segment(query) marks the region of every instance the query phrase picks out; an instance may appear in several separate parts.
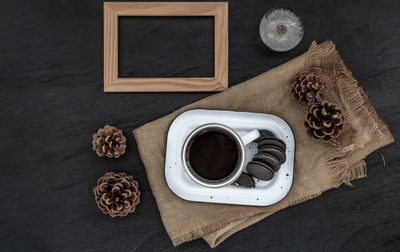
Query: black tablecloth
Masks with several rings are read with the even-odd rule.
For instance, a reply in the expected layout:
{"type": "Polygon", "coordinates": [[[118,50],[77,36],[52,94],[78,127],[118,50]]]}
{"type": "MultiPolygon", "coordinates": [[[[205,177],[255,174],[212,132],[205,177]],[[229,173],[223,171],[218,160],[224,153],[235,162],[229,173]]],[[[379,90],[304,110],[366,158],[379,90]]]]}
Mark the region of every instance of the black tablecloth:
{"type": "MultiPolygon", "coordinates": [[[[103,93],[103,2],[91,0],[69,1],[27,1],[5,0],[0,3],[0,112],[1,170],[0,251],[86,251],[129,250],[198,251],[208,249],[207,244],[201,240],[184,244],[174,249],[164,229],[131,133],[133,129],[169,113],[182,106],[209,95],[208,93],[103,93]],[[107,171],[124,171],[134,176],[141,184],[142,200],[135,213],[127,217],[114,219],[102,214],[97,207],[91,191],[98,177],[107,171]],[[127,137],[127,153],[117,160],[98,158],[91,148],[91,135],[107,123],[122,129],[127,137]]],[[[282,1],[245,0],[229,2],[229,82],[231,86],[255,76],[304,52],[313,40],[320,42],[329,38],[336,43],[342,57],[370,98],[378,113],[391,129],[395,139],[400,135],[400,34],[399,1],[282,1]],[[305,35],[300,45],[288,53],[276,53],[269,50],[262,44],[258,32],[259,21],[267,10],[277,6],[291,7],[302,16],[305,26],[305,35]]],[[[379,250],[400,248],[400,175],[399,144],[395,143],[381,150],[387,164],[385,169],[378,154],[374,153],[367,158],[368,178],[354,182],[354,187],[344,186],[326,193],[318,198],[280,212],[236,234],[217,247],[214,251],[259,250],[283,251],[288,250],[379,250]]],[[[152,19],[128,19],[120,20],[120,74],[125,76],[179,76],[212,75],[212,21],[200,18],[172,20],[152,19]]]]}

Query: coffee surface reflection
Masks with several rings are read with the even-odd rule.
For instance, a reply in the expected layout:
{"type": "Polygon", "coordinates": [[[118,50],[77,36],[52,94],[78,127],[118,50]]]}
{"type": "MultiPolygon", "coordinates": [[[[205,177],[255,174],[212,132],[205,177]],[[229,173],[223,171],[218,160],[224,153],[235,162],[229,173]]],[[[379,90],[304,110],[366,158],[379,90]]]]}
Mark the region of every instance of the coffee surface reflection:
{"type": "Polygon", "coordinates": [[[233,138],[223,132],[216,130],[211,130],[200,133],[192,142],[189,149],[189,158],[190,168],[202,179],[213,181],[218,181],[228,177],[233,173],[238,162],[239,152],[237,144],[233,138]]]}

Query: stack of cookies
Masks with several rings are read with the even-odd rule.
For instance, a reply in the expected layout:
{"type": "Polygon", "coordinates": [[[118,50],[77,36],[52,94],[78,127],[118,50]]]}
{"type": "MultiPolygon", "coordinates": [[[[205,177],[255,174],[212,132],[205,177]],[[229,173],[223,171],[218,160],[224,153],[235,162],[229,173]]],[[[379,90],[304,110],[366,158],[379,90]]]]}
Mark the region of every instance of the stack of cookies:
{"type": "Polygon", "coordinates": [[[258,144],[258,152],[254,156],[252,160],[248,164],[246,168],[247,172],[243,172],[239,178],[234,184],[250,188],[255,187],[255,183],[253,177],[258,179],[267,181],[273,179],[274,173],[278,171],[283,163],[285,163],[286,159],[286,144],[279,138],[275,137],[273,133],[267,130],[260,130],[260,137],[256,141],[258,144]]]}

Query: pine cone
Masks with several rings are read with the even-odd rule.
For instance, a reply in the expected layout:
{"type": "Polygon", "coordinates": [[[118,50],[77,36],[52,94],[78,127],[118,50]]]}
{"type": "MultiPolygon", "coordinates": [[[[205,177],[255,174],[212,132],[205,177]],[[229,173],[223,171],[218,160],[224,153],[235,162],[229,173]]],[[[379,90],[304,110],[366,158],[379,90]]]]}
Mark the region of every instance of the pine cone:
{"type": "Polygon", "coordinates": [[[100,177],[97,182],[97,186],[93,190],[95,197],[96,202],[99,208],[104,214],[108,214],[112,217],[119,216],[125,216],[129,213],[134,213],[136,205],[138,205],[140,201],[140,193],[139,189],[138,182],[134,180],[132,176],[128,176],[124,173],[107,172],[104,176],[100,177]]]}
{"type": "Polygon", "coordinates": [[[308,71],[304,71],[299,73],[294,77],[292,85],[292,89],[291,91],[295,99],[299,101],[300,104],[305,105],[316,102],[321,102],[324,97],[325,84],[319,74],[315,72],[308,71]]]}
{"type": "Polygon", "coordinates": [[[100,157],[106,156],[110,158],[118,158],[125,153],[126,145],[126,139],[121,130],[107,124],[104,128],[98,130],[93,136],[93,142],[92,140],[93,149],[97,154],[100,157]]]}
{"type": "Polygon", "coordinates": [[[308,112],[305,123],[306,129],[308,135],[317,139],[322,139],[326,141],[338,137],[343,129],[343,122],[344,118],[340,109],[334,104],[324,101],[321,103],[317,103],[313,104],[309,107],[308,112]]]}

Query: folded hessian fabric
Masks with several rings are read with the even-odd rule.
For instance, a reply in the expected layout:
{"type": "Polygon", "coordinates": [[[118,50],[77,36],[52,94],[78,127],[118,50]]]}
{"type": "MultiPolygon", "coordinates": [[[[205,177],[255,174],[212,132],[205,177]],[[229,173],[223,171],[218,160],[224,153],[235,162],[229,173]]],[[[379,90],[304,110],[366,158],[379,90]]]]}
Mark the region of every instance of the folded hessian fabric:
{"type": "Polygon", "coordinates": [[[343,63],[332,42],[328,41],[318,45],[314,42],[306,53],[284,64],[220,93],[211,96],[177,110],[169,115],[147,124],[133,131],[152,191],[157,203],[167,233],[175,246],[202,237],[211,247],[215,247],[232,234],[280,210],[316,197],[328,190],[339,186],[343,183],[349,184],[351,180],[367,176],[364,158],[373,151],[394,141],[389,129],[380,119],[370,104],[366,95],[343,63]],[[293,130],[296,142],[294,177],[292,188],[285,198],[272,206],[258,207],[189,202],[177,197],[167,186],[164,175],[164,168],[167,132],[171,123],[180,113],[191,109],[207,109],[241,111],[274,114],[284,119],[293,130]],[[320,67],[323,80],[327,86],[327,100],[338,104],[343,111],[344,119],[344,129],[339,138],[332,142],[312,139],[306,134],[304,123],[307,110],[307,106],[301,106],[291,95],[291,85],[294,74],[312,67],[320,67]]]}

